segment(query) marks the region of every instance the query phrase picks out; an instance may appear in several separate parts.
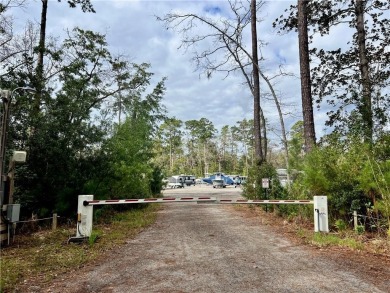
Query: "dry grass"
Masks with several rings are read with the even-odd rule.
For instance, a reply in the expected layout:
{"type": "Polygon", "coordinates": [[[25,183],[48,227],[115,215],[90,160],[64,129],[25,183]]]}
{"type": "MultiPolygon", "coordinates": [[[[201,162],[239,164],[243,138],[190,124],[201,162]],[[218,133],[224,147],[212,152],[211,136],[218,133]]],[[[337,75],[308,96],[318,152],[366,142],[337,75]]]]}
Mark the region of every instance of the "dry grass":
{"type": "Polygon", "coordinates": [[[19,285],[34,279],[39,279],[44,282],[48,281],[66,272],[74,270],[98,258],[103,252],[114,248],[124,243],[128,239],[137,235],[140,231],[154,222],[156,218],[157,205],[152,204],[144,208],[123,212],[119,214],[113,213],[103,219],[100,219],[98,224],[94,225],[94,231],[89,241],[81,244],[68,243],[69,237],[75,235],[75,227],[69,228],[60,227],[55,231],[47,230],[38,232],[28,236],[17,235],[12,246],[1,249],[1,283],[0,292],[11,292],[19,285]]]}
{"type": "Polygon", "coordinates": [[[250,217],[258,217],[264,225],[272,226],[276,230],[303,243],[318,247],[325,248],[325,247],[334,248],[338,247],[348,249],[354,251],[358,251],[372,254],[385,256],[390,258],[390,236],[367,233],[359,234],[354,231],[348,230],[340,232],[322,233],[315,233],[313,230],[313,223],[309,220],[298,215],[292,217],[284,218],[279,216],[273,212],[266,213],[262,207],[236,205],[233,209],[245,213],[250,217]]]}
{"type": "MultiPolygon", "coordinates": [[[[47,230],[38,232],[28,236],[17,235],[14,244],[1,250],[1,287],[0,292],[12,292],[19,286],[32,280],[38,280],[42,282],[47,282],[67,272],[73,271],[101,257],[104,252],[124,244],[128,239],[136,236],[140,231],[154,222],[156,218],[156,212],[160,207],[154,203],[144,209],[128,211],[119,214],[115,213],[100,219],[94,226],[94,231],[90,241],[80,244],[67,244],[68,238],[75,235],[75,227],[61,227],[55,231],[47,230]]],[[[246,217],[255,218],[261,221],[262,225],[268,225],[289,237],[292,237],[301,242],[314,246],[324,248],[341,247],[349,250],[383,255],[390,258],[390,239],[376,237],[367,234],[359,235],[353,232],[322,234],[313,232],[312,223],[305,222],[301,219],[284,219],[273,213],[265,213],[261,207],[252,207],[236,205],[232,208],[246,217]]]]}

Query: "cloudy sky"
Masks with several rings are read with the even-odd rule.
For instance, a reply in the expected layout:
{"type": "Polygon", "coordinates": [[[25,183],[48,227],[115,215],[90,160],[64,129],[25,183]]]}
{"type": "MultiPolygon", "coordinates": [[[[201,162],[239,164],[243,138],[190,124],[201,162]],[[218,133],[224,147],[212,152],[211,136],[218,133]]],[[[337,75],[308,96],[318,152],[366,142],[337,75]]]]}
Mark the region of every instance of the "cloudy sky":
{"type": "MultiPolygon", "coordinates": [[[[48,5],[47,34],[63,38],[66,30],[77,26],[106,34],[112,54],[123,54],[129,56],[132,61],[137,63],[146,62],[151,64],[151,70],[154,74],[155,83],[164,77],[168,78],[166,84],[167,90],[164,100],[169,116],[185,121],[204,117],[211,120],[218,130],[224,125],[233,125],[240,120],[253,117],[253,102],[249,90],[243,83],[243,77],[239,74],[226,77],[222,74],[216,73],[209,79],[201,72],[195,70],[195,65],[191,62],[192,54],[179,49],[181,37],[178,33],[165,29],[161,22],[156,21],[156,15],[161,17],[172,11],[188,12],[215,18],[228,16],[231,12],[226,1],[197,1],[183,0],[179,1],[123,0],[92,0],[96,13],[83,13],[80,8],[70,9],[65,0],[60,3],[55,0],[51,0],[48,5]]],[[[269,44],[260,51],[265,60],[261,65],[265,73],[270,77],[278,70],[280,64],[284,65],[284,70],[299,77],[298,42],[296,33],[278,36],[272,27],[272,22],[284,12],[294,1],[279,0],[267,2],[262,8],[259,17],[263,19],[258,28],[260,39],[269,44]]],[[[296,77],[275,78],[275,89],[283,102],[287,129],[301,119],[300,94],[300,80],[296,77]]],[[[27,19],[40,23],[41,0],[29,1],[25,9],[17,11],[14,15],[16,25],[15,30],[22,29],[27,19]]],[[[265,114],[276,134],[280,128],[276,109],[272,101],[264,100],[262,104],[265,114]]],[[[324,110],[315,110],[317,138],[324,134],[324,110]]],[[[202,44],[199,48],[206,47],[211,44],[202,44]]],[[[332,42],[338,41],[333,37],[332,42]]],[[[325,43],[330,41],[318,40],[325,43]]]]}

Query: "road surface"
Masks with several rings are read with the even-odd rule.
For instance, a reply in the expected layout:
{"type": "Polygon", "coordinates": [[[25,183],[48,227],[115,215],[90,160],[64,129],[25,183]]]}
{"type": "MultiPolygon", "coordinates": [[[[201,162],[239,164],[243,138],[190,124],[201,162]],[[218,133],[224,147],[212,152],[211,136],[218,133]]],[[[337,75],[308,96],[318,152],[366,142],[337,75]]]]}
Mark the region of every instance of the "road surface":
{"type": "MultiPolygon", "coordinates": [[[[37,292],[83,292],[171,292],[337,292],[383,292],[373,284],[360,278],[334,261],[309,248],[293,243],[272,231],[270,227],[259,225],[259,221],[244,217],[230,206],[211,204],[181,203],[166,204],[159,214],[157,222],[119,249],[109,253],[104,262],[80,270],[77,275],[71,274],[54,281],[49,287],[37,292]]],[[[240,198],[240,188],[214,189],[210,186],[192,186],[181,189],[169,189],[164,191],[164,196],[214,196],[224,198],[240,198]]]]}

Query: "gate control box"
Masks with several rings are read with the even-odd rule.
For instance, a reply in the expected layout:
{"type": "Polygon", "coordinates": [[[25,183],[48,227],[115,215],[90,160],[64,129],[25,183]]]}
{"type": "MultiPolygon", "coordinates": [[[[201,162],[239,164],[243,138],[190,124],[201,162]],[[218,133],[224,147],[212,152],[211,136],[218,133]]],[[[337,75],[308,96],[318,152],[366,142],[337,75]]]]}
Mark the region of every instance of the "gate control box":
{"type": "Polygon", "coordinates": [[[13,222],[18,222],[20,218],[20,204],[8,204],[7,207],[7,218],[10,222],[15,223],[13,222]]]}
{"type": "Polygon", "coordinates": [[[328,217],[328,209],[327,196],[314,196],[314,216],[315,232],[329,232],[328,217]]]}

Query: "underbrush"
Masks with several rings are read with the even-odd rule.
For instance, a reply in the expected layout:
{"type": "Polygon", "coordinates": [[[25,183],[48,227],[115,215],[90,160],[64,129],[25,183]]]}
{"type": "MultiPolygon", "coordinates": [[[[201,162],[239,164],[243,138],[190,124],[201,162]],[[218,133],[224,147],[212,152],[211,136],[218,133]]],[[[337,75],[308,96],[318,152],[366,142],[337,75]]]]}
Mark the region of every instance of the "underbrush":
{"type": "Polygon", "coordinates": [[[376,233],[362,232],[358,230],[355,231],[341,224],[334,227],[335,229],[328,233],[318,233],[314,232],[314,226],[312,218],[308,216],[312,214],[311,208],[306,206],[298,207],[288,207],[287,209],[290,213],[287,214],[285,208],[280,209],[279,207],[271,209],[266,212],[264,206],[244,206],[236,205],[235,209],[257,218],[261,218],[262,224],[271,226],[277,230],[284,232],[289,232],[288,235],[295,235],[294,238],[306,244],[322,248],[333,247],[343,248],[356,251],[363,251],[369,253],[385,255],[390,257],[390,237],[376,233]]]}
{"type": "Polygon", "coordinates": [[[306,243],[315,246],[323,248],[326,247],[336,247],[347,248],[353,250],[360,251],[364,251],[369,253],[385,255],[390,256],[390,240],[385,237],[380,237],[377,235],[374,236],[365,234],[359,234],[352,230],[348,230],[342,233],[338,232],[324,233],[315,233],[311,231],[298,228],[296,235],[306,243]]]}
{"type": "Polygon", "coordinates": [[[308,206],[289,206],[276,208],[274,216],[284,219],[284,223],[287,223],[296,228],[296,235],[307,243],[319,247],[342,247],[354,250],[370,252],[380,254],[390,255],[390,237],[384,233],[366,232],[363,226],[359,226],[354,230],[344,221],[340,220],[336,220],[334,224],[329,228],[331,229],[330,233],[317,233],[313,232],[312,207],[308,206]]]}
{"type": "Polygon", "coordinates": [[[125,242],[136,235],[144,228],[155,222],[158,205],[151,204],[144,208],[125,211],[120,213],[112,211],[105,217],[101,216],[94,226],[94,230],[88,241],[78,244],[72,243],[68,244],[69,237],[76,234],[75,227],[59,227],[56,231],[46,230],[37,232],[30,235],[16,235],[14,243],[9,247],[2,248],[1,253],[1,283],[0,292],[12,292],[19,285],[26,283],[30,283],[35,279],[46,282],[66,272],[78,269],[88,262],[96,260],[101,256],[103,252],[110,250],[125,242]]]}

